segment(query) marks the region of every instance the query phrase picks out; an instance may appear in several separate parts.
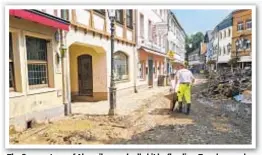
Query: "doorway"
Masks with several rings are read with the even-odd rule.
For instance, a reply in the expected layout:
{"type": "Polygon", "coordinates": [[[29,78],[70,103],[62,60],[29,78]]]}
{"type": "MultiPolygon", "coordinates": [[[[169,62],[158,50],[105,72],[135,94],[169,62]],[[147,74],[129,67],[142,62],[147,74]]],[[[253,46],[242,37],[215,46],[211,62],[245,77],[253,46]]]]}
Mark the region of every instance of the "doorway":
{"type": "Polygon", "coordinates": [[[78,75],[79,91],[79,95],[89,96],[93,96],[93,80],[92,63],[92,56],[88,55],[82,55],[78,57],[78,75]]]}
{"type": "Polygon", "coordinates": [[[149,86],[153,86],[153,60],[148,60],[148,68],[149,72],[148,77],[148,84],[149,86]]]}

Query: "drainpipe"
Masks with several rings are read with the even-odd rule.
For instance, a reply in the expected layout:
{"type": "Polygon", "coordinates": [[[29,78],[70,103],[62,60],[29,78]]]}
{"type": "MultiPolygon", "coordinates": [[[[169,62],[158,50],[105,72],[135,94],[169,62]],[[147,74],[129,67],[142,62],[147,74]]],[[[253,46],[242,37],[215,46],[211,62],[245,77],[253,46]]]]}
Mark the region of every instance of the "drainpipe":
{"type": "MultiPolygon", "coordinates": [[[[70,93],[68,88],[69,88],[68,71],[67,59],[68,55],[68,50],[66,46],[65,35],[65,31],[61,30],[60,31],[60,48],[61,54],[62,70],[62,74],[63,92],[63,99],[64,109],[64,113],[66,116],[71,114],[71,101],[69,99],[69,93],[70,93]]],[[[66,10],[62,9],[61,10],[61,18],[66,19],[66,10]]]]}
{"type": "Polygon", "coordinates": [[[134,25],[135,31],[135,47],[133,47],[134,55],[134,91],[135,93],[139,92],[137,90],[136,84],[137,86],[137,65],[139,61],[137,58],[137,47],[136,49],[137,45],[136,47],[138,41],[138,37],[137,33],[138,35],[137,30],[138,30],[138,26],[137,22],[138,24],[137,18],[138,20],[137,15],[137,10],[133,10],[135,11],[134,13],[135,17],[134,15],[135,20],[133,21],[135,21],[134,25]]]}

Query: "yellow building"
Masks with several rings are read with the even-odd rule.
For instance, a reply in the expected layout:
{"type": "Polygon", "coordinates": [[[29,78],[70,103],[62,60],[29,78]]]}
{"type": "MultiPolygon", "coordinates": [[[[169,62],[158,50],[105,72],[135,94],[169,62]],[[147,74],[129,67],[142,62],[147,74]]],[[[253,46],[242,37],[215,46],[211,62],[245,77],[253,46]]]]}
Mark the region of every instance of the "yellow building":
{"type": "Polygon", "coordinates": [[[62,80],[60,55],[59,49],[58,30],[69,30],[69,22],[46,13],[36,10],[9,10],[9,119],[10,126],[15,126],[17,130],[22,130],[31,126],[33,121],[39,122],[50,119],[56,118],[64,115],[64,109],[62,93],[62,80]]]}

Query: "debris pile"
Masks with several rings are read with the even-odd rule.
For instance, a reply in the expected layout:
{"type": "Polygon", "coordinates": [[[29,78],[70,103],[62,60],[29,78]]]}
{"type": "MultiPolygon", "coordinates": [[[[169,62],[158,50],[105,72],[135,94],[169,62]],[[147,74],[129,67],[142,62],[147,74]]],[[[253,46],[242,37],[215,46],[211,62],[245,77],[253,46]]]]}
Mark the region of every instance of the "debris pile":
{"type": "Polygon", "coordinates": [[[209,74],[208,87],[201,92],[201,96],[213,99],[221,100],[222,99],[234,98],[236,100],[240,102],[240,101],[247,100],[244,102],[251,102],[251,98],[252,82],[252,73],[251,68],[247,68],[243,69],[238,69],[234,71],[232,71],[229,69],[225,69],[216,73],[211,73],[209,74]]]}

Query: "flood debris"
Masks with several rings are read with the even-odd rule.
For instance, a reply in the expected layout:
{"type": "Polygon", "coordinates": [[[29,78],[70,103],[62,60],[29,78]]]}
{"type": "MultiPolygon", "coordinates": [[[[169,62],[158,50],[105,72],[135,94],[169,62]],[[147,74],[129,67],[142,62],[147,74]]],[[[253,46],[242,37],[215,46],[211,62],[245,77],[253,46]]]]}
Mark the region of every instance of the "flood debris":
{"type": "Polygon", "coordinates": [[[209,74],[208,81],[208,87],[199,93],[199,97],[202,98],[208,98],[216,100],[231,99],[233,99],[239,102],[246,103],[251,103],[252,89],[252,76],[251,78],[252,73],[251,68],[248,68],[244,69],[238,69],[234,71],[232,71],[229,69],[224,69],[218,72],[213,72],[209,74]]]}

